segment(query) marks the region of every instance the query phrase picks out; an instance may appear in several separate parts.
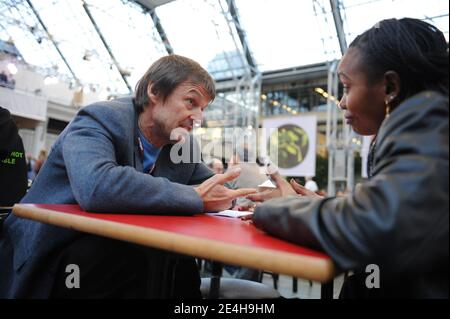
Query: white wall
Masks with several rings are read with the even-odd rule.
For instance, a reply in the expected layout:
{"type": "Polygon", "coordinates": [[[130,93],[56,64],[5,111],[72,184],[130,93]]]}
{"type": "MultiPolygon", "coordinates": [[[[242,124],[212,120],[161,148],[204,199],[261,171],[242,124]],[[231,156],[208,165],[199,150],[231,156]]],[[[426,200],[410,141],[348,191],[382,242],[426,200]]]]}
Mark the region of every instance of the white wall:
{"type": "Polygon", "coordinates": [[[37,89],[38,90],[43,88],[44,84],[42,75],[36,73],[19,66],[18,67],[18,72],[14,76],[15,82],[16,80],[15,87],[16,89],[34,93],[37,89]]]}
{"type": "Polygon", "coordinates": [[[48,103],[47,99],[41,96],[37,96],[33,94],[21,91],[16,90],[12,90],[8,88],[0,87],[0,105],[10,111],[14,115],[39,121],[45,121],[47,117],[47,107],[48,103]]]}
{"type": "Polygon", "coordinates": [[[15,112],[17,116],[36,119],[36,127],[34,130],[28,129],[20,129],[19,132],[22,138],[26,152],[35,155],[36,157],[41,148],[44,148],[49,152],[58,135],[47,133],[45,120],[52,118],[69,122],[75,115],[79,108],[93,103],[99,101],[99,94],[96,92],[80,92],[75,96],[76,89],[70,89],[68,84],[63,82],[47,85],[44,82],[44,76],[21,65],[17,65],[18,71],[14,76],[15,82],[15,90],[0,88],[6,90],[8,94],[2,94],[5,98],[10,95],[26,96],[34,100],[46,100],[44,106],[45,114],[39,118],[36,116],[32,116],[31,101],[26,102],[20,101],[16,104],[22,105],[21,112],[15,112]],[[74,105],[75,99],[79,102],[74,105]]]}
{"type": "MultiPolygon", "coordinates": [[[[38,73],[23,66],[18,65],[18,73],[14,77],[16,82],[15,87],[18,90],[22,90],[46,97],[51,101],[55,101],[56,103],[68,106],[72,106],[76,89],[69,88],[69,84],[64,82],[59,82],[55,84],[45,85],[44,81],[45,77],[38,73]]],[[[88,93],[82,93],[80,106],[84,106],[99,101],[99,94],[96,92],[90,92],[88,93]]]]}
{"type": "Polygon", "coordinates": [[[34,145],[34,130],[26,129],[21,129],[19,130],[19,134],[21,137],[24,145],[25,153],[26,154],[31,154],[33,153],[34,145]]]}

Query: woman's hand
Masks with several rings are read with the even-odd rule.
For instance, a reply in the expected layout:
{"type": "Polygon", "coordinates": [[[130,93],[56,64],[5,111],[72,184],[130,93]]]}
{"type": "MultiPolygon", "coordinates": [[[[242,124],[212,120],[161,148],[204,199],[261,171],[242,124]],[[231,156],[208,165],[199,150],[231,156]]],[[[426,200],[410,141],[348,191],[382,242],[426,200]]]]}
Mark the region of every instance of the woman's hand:
{"type": "Polygon", "coordinates": [[[299,184],[293,179],[291,179],[290,182],[290,184],[297,194],[303,196],[308,196],[314,198],[324,198],[324,197],[312,191],[307,189],[303,186],[299,184]]]}
{"type": "Polygon", "coordinates": [[[276,184],[277,188],[267,190],[253,194],[247,196],[248,199],[257,202],[263,202],[275,198],[289,196],[293,195],[297,195],[297,194],[291,185],[277,172],[270,175],[273,181],[276,184]]]}
{"type": "Polygon", "coordinates": [[[277,172],[270,175],[272,179],[275,183],[277,187],[276,189],[267,190],[253,194],[246,197],[255,202],[263,202],[275,198],[290,196],[294,195],[303,196],[307,196],[313,198],[323,198],[323,197],[314,192],[307,189],[303,186],[299,184],[293,179],[291,179],[290,183],[280,176],[281,175],[277,172]]]}

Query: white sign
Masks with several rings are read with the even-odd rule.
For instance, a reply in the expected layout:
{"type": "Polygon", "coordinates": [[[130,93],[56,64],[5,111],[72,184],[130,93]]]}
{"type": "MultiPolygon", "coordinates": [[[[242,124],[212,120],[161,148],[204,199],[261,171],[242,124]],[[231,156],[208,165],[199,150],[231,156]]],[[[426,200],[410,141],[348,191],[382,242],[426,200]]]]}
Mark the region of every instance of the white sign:
{"type": "Polygon", "coordinates": [[[297,116],[282,118],[264,120],[261,141],[261,150],[263,155],[268,157],[274,164],[278,166],[281,175],[297,177],[302,176],[315,176],[316,168],[316,146],[317,120],[316,116],[309,116],[297,116]]]}

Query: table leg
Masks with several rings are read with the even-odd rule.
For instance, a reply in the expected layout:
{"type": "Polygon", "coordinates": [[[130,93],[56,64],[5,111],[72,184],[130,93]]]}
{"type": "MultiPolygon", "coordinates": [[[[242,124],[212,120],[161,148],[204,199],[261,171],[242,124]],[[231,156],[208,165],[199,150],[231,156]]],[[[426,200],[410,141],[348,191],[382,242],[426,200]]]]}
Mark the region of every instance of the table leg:
{"type": "Polygon", "coordinates": [[[220,280],[222,273],[222,267],[223,265],[219,262],[213,261],[212,264],[212,274],[209,293],[209,299],[217,299],[219,298],[220,284],[220,280]]]}
{"type": "Polygon", "coordinates": [[[298,291],[298,281],[296,277],[293,277],[293,286],[292,290],[293,288],[293,293],[297,293],[298,291]]]}
{"type": "Polygon", "coordinates": [[[334,282],[332,279],[330,282],[324,283],[321,286],[321,299],[333,299],[334,282]]]}

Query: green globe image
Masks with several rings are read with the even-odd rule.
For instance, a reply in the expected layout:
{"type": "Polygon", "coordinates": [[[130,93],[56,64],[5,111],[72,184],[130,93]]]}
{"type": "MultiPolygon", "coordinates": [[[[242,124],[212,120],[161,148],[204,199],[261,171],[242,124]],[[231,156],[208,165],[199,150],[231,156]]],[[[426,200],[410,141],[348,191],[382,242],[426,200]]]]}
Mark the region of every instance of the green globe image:
{"type": "Polygon", "coordinates": [[[302,163],[306,157],[309,149],[309,139],[307,134],[301,127],[290,124],[288,125],[284,125],[278,128],[278,130],[272,133],[268,141],[268,148],[270,156],[270,160],[278,165],[279,168],[287,169],[295,167],[302,163]],[[278,155],[276,151],[276,150],[278,150],[278,155]]]}

